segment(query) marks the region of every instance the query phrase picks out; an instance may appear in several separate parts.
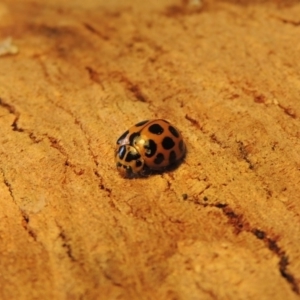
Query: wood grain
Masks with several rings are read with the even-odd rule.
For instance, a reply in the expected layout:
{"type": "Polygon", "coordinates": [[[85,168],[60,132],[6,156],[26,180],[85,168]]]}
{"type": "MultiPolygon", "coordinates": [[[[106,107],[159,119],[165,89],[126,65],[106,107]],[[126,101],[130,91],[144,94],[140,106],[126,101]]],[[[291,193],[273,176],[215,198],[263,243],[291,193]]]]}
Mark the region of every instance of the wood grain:
{"type": "Polygon", "coordinates": [[[0,299],[281,299],[299,299],[300,287],[300,72],[300,4],[296,1],[206,1],[202,3],[172,0],[150,1],[127,0],[121,1],[65,1],[3,0],[0,5],[0,41],[10,37],[19,50],[19,54],[0,56],[0,287],[0,299]],[[148,118],[166,118],[181,130],[188,148],[187,158],[178,169],[146,178],[127,180],[117,174],[114,163],[115,141],[122,132],[135,123],[148,118]]]}

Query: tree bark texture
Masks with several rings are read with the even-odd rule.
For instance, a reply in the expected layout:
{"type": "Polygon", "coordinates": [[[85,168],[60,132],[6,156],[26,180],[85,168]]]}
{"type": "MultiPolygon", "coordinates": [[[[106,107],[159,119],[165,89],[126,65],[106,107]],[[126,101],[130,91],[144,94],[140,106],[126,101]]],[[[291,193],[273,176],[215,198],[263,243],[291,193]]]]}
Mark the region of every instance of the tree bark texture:
{"type": "Polygon", "coordinates": [[[5,0],[0,2],[0,43],[10,37],[13,45],[19,49],[0,56],[0,299],[170,299],[174,300],[221,299],[299,299],[300,284],[300,1],[247,1],[229,0],[177,1],[101,0],[71,1],[5,0]],[[133,124],[149,118],[166,118],[182,131],[188,150],[185,160],[176,170],[131,180],[120,177],[115,167],[114,154],[116,139],[133,124]]]}

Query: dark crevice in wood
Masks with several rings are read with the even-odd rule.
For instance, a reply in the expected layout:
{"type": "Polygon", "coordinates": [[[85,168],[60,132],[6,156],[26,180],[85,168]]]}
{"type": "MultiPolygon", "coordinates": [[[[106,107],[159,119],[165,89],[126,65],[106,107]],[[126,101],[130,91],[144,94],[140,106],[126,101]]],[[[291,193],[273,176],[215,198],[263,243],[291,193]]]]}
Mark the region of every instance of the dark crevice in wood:
{"type": "Polygon", "coordinates": [[[246,221],[244,219],[243,215],[235,213],[228,205],[224,204],[216,204],[214,206],[222,210],[225,215],[228,219],[229,223],[233,226],[237,234],[243,231],[249,232],[253,234],[257,238],[265,243],[269,250],[278,256],[279,260],[279,264],[278,265],[280,274],[290,285],[293,291],[297,294],[299,294],[299,287],[296,279],[293,274],[291,274],[288,270],[289,261],[285,251],[280,248],[276,240],[269,237],[267,235],[264,231],[256,228],[251,228],[250,224],[246,221]]]}
{"type": "Polygon", "coordinates": [[[0,106],[6,109],[9,113],[14,115],[15,117],[13,123],[12,122],[11,126],[13,130],[14,131],[21,132],[25,131],[23,129],[18,126],[18,121],[20,117],[20,113],[17,110],[13,105],[6,102],[2,99],[0,97],[0,106]]]}
{"type": "Polygon", "coordinates": [[[35,232],[29,227],[30,218],[28,214],[23,211],[21,211],[22,215],[22,225],[23,227],[29,235],[29,236],[33,238],[35,242],[37,240],[37,236],[35,232]]]}
{"type": "Polygon", "coordinates": [[[70,241],[70,240],[67,236],[61,225],[57,224],[57,228],[58,227],[60,232],[58,236],[61,241],[61,245],[65,251],[67,255],[72,262],[76,262],[77,260],[74,256],[72,248],[70,241]]]}

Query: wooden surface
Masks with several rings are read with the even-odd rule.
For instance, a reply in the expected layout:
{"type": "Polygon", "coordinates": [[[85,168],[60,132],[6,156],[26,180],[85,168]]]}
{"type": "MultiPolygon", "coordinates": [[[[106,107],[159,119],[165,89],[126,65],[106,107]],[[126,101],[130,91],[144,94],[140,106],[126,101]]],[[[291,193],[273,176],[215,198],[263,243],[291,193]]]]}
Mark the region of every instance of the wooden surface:
{"type": "Polygon", "coordinates": [[[202,3],[171,0],[150,1],[128,0],[44,1],[24,0],[0,1],[0,42],[10,36],[19,53],[0,56],[0,299],[192,299],[299,299],[300,287],[300,6],[298,1],[206,1],[202,3]],[[116,138],[134,123],[148,118],[167,118],[181,130],[188,148],[188,154],[182,165],[175,171],[143,179],[127,180],[120,177],[116,171],[113,156],[116,138]]]}

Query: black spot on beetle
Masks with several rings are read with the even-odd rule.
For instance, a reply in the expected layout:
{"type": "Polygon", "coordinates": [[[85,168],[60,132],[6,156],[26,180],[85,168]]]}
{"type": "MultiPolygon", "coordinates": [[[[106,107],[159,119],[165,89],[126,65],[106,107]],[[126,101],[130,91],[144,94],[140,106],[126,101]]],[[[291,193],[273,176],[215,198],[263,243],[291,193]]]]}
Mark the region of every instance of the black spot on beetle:
{"type": "Polygon", "coordinates": [[[174,150],[173,149],[170,153],[169,158],[169,164],[173,164],[175,162],[177,157],[176,158],[176,154],[174,150]]]}
{"type": "Polygon", "coordinates": [[[123,139],[128,135],[129,131],[128,129],[127,131],[125,131],[119,138],[118,137],[117,144],[120,144],[123,139]]]}
{"type": "Polygon", "coordinates": [[[138,168],[142,166],[142,164],[141,160],[136,160],[136,167],[138,168]]]}
{"type": "Polygon", "coordinates": [[[168,137],[165,137],[162,142],[162,145],[165,150],[168,150],[174,147],[175,144],[172,138],[168,137]]]}
{"type": "Polygon", "coordinates": [[[162,153],[158,153],[154,161],[154,163],[159,165],[160,164],[164,161],[164,155],[162,153]]]}
{"type": "Polygon", "coordinates": [[[180,140],[179,145],[180,152],[183,152],[184,150],[184,144],[183,140],[180,140]]]}
{"type": "Polygon", "coordinates": [[[134,141],[139,135],[140,137],[140,133],[139,132],[136,132],[132,133],[129,137],[129,141],[130,145],[134,145],[134,141]]]}
{"type": "Polygon", "coordinates": [[[122,146],[118,149],[118,155],[120,159],[123,159],[126,153],[126,148],[124,145],[122,146]]]}
{"type": "Polygon", "coordinates": [[[153,156],[156,152],[157,150],[157,146],[155,142],[151,139],[150,138],[144,146],[145,150],[146,148],[145,156],[149,158],[153,156]]]}
{"type": "Polygon", "coordinates": [[[153,124],[148,128],[149,132],[150,132],[154,134],[159,135],[163,133],[164,131],[164,129],[158,124],[153,124]]]}
{"type": "Polygon", "coordinates": [[[169,132],[170,130],[171,134],[177,138],[179,137],[179,133],[174,127],[170,125],[169,128],[169,132]]]}
{"type": "Polygon", "coordinates": [[[131,162],[131,161],[139,159],[141,156],[140,154],[136,152],[137,153],[129,152],[128,152],[125,159],[126,162],[131,162]]]}
{"type": "Polygon", "coordinates": [[[150,120],[145,120],[140,122],[134,125],[137,126],[135,127],[139,127],[142,126],[148,122],[150,120]]]}
{"type": "Polygon", "coordinates": [[[117,162],[116,165],[117,168],[121,167],[123,165],[119,162],[117,162]]]}

